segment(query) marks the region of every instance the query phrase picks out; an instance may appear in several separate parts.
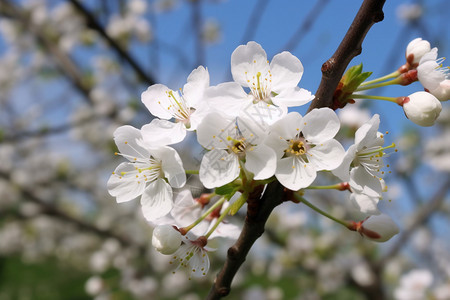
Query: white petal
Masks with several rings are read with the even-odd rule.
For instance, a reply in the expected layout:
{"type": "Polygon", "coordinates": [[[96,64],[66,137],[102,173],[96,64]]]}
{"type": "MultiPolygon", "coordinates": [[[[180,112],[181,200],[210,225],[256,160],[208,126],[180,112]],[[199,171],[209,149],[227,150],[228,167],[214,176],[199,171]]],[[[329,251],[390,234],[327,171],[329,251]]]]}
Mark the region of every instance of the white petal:
{"type": "Polygon", "coordinates": [[[288,189],[296,191],[302,188],[308,187],[315,179],[317,174],[315,169],[309,164],[302,164],[298,159],[291,157],[286,158],[282,159],[278,162],[276,173],[275,175],[279,182],[288,189]]]}
{"type": "MultiPolygon", "coordinates": [[[[236,240],[239,236],[241,232],[241,228],[234,224],[222,222],[214,231],[209,238],[210,240],[216,238],[226,238],[236,240]]],[[[211,226],[214,226],[214,223],[211,223],[211,226]]]]}
{"type": "Polygon", "coordinates": [[[247,43],[247,45],[241,45],[237,47],[234,51],[231,56],[231,69],[233,80],[243,86],[248,87],[247,76],[256,76],[256,72],[260,72],[265,75],[269,69],[269,64],[267,61],[267,56],[264,50],[258,43],[252,41],[247,43]]]}
{"type": "Polygon", "coordinates": [[[186,83],[183,88],[183,94],[185,98],[188,102],[190,107],[196,108],[202,104],[205,90],[209,87],[210,77],[207,69],[202,66],[197,67],[199,68],[194,69],[188,77],[186,83]]]}
{"type": "Polygon", "coordinates": [[[310,161],[315,167],[316,170],[332,170],[336,168],[341,164],[343,160],[345,155],[345,151],[343,147],[337,140],[332,139],[319,144],[312,148],[307,151],[307,156],[310,161]]]}
{"type": "Polygon", "coordinates": [[[256,124],[263,130],[267,130],[267,127],[272,124],[279,120],[286,115],[288,110],[286,106],[280,106],[270,105],[262,101],[258,101],[257,103],[249,102],[244,106],[242,108],[240,113],[240,117],[252,120],[256,124]]]}
{"type": "Polygon", "coordinates": [[[369,196],[374,197],[381,197],[382,189],[382,185],[380,179],[373,176],[366,171],[363,166],[359,166],[352,169],[350,173],[350,180],[349,182],[351,189],[359,193],[363,193],[369,196]]]}
{"type": "Polygon", "coordinates": [[[344,158],[342,162],[337,168],[332,170],[332,173],[340,179],[345,182],[349,181],[350,177],[350,167],[355,157],[356,153],[356,145],[351,145],[345,154],[344,158]]]}
{"type": "Polygon", "coordinates": [[[149,186],[145,190],[141,198],[141,206],[143,214],[146,219],[150,221],[154,220],[163,216],[170,212],[173,204],[172,201],[172,190],[170,186],[164,180],[160,178],[149,184],[149,186]]]}
{"type": "Polygon", "coordinates": [[[197,139],[200,144],[207,149],[227,149],[229,144],[228,137],[236,137],[237,133],[235,119],[227,118],[223,115],[217,112],[211,112],[204,118],[197,128],[197,139]]]}
{"type": "Polygon", "coordinates": [[[367,195],[358,193],[351,193],[350,197],[350,201],[354,207],[364,214],[369,215],[376,215],[380,214],[380,212],[377,207],[378,201],[379,203],[379,198],[377,197],[371,197],[367,195]]]}
{"type": "Polygon", "coordinates": [[[369,121],[364,124],[356,131],[355,136],[355,142],[358,146],[358,150],[361,150],[364,146],[369,147],[377,137],[378,136],[377,134],[380,122],[379,114],[375,114],[369,121]]]}
{"type": "Polygon", "coordinates": [[[133,164],[129,163],[121,163],[115,170],[109,179],[107,183],[108,192],[109,192],[111,196],[116,197],[116,201],[120,203],[132,200],[142,194],[145,188],[145,182],[142,180],[137,180],[135,176],[137,172],[133,164]],[[121,176],[122,172],[126,172],[128,174],[121,176]]]}
{"type": "Polygon", "coordinates": [[[191,270],[189,270],[194,277],[201,277],[206,275],[210,267],[210,263],[209,258],[206,251],[204,249],[198,248],[198,252],[190,259],[189,264],[191,270]]]}
{"type": "Polygon", "coordinates": [[[322,142],[333,138],[339,130],[340,126],[339,120],[335,112],[329,108],[320,108],[318,109],[314,109],[304,116],[303,120],[304,124],[304,127],[302,131],[304,136],[309,142],[317,144],[322,142]]]}
{"type": "Polygon", "coordinates": [[[142,138],[141,131],[129,125],[125,125],[120,127],[115,130],[114,135],[114,140],[118,148],[120,153],[125,154],[127,159],[134,162],[134,158],[148,158],[148,151],[138,144],[137,141],[142,138]]]}
{"type": "Polygon", "coordinates": [[[270,126],[270,136],[276,136],[277,138],[281,138],[285,140],[289,140],[293,138],[302,131],[304,125],[302,116],[296,112],[291,112],[281,119],[276,122],[270,126]]]}
{"type": "Polygon", "coordinates": [[[299,59],[289,52],[285,51],[274,56],[270,64],[270,69],[273,76],[272,79],[272,91],[280,94],[283,90],[297,86],[303,74],[304,69],[302,64],[299,59]]]}
{"type": "Polygon", "coordinates": [[[253,150],[247,149],[246,152],[246,159],[245,168],[254,174],[254,180],[260,180],[269,178],[275,174],[276,167],[277,165],[277,161],[275,153],[272,149],[267,146],[263,145],[258,146],[253,148],[253,150]]]}
{"type": "Polygon", "coordinates": [[[296,87],[288,88],[283,90],[276,96],[272,98],[273,103],[279,106],[283,105],[288,107],[299,106],[303,105],[309,102],[314,99],[314,95],[312,95],[310,91],[296,87]]]}
{"type": "Polygon", "coordinates": [[[143,140],[142,141],[144,145],[151,148],[168,145],[175,144],[182,141],[186,135],[186,129],[183,123],[180,122],[176,123],[165,120],[153,119],[150,124],[147,124],[142,127],[141,130],[143,140]]]}
{"type": "Polygon", "coordinates": [[[186,182],[186,176],[185,171],[183,167],[182,161],[177,151],[170,147],[164,146],[166,147],[161,147],[156,150],[152,148],[152,154],[154,154],[161,160],[162,170],[164,172],[164,176],[168,179],[170,185],[175,188],[179,188],[183,187],[186,182]],[[155,151],[159,151],[157,155],[155,151]]]}
{"type": "Polygon", "coordinates": [[[241,117],[237,117],[236,121],[238,128],[238,138],[241,134],[242,136],[246,142],[253,145],[258,145],[262,143],[265,139],[267,135],[267,131],[263,131],[261,127],[259,126],[252,120],[241,117]]]}
{"type": "Polygon", "coordinates": [[[200,166],[199,175],[200,180],[206,188],[213,188],[221,186],[226,184],[236,179],[240,172],[238,160],[235,154],[230,154],[223,150],[212,150],[204,155],[200,166]]]}
{"type": "Polygon", "coordinates": [[[237,116],[240,112],[243,107],[252,102],[248,95],[244,90],[241,85],[235,82],[226,82],[216,86],[210,87],[206,90],[205,94],[205,98],[208,103],[212,109],[219,111],[226,114],[230,116],[237,116]]]}
{"type": "MultiPolygon", "coordinates": [[[[154,84],[141,94],[141,99],[144,104],[150,112],[154,116],[164,119],[171,119],[173,116],[168,108],[171,106],[171,102],[169,98],[167,93],[171,91],[167,86],[160,84],[154,84]]],[[[175,96],[179,92],[174,92],[172,91],[175,96]]]]}

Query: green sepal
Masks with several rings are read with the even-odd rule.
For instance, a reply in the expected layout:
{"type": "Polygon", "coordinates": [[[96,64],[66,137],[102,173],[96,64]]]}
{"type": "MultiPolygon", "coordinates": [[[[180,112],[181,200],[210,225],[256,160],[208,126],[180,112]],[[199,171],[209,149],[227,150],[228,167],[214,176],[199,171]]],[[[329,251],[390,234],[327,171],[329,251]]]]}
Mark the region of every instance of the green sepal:
{"type": "Polygon", "coordinates": [[[215,189],[215,194],[225,196],[230,194],[235,191],[236,187],[236,185],[232,182],[222,186],[215,189]]]}
{"type": "Polygon", "coordinates": [[[246,203],[247,199],[247,197],[245,193],[244,193],[231,205],[230,210],[230,215],[233,215],[237,213],[242,206],[246,203]]]}

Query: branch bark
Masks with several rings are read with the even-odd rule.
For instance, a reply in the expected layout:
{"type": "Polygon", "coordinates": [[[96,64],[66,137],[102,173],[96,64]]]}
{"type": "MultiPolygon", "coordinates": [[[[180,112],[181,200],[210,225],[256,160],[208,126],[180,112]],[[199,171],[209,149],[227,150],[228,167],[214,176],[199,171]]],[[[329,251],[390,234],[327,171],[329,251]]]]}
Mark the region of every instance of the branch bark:
{"type": "Polygon", "coordinates": [[[362,43],[367,33],[372,25],[384,19],[384,14],[382,10],[385,0],[365,0],[361,6],[351,25],[339,46],[331,58],[322,65],[322,79],[315,96],[308,110],[309,111],[315,108],[328,107],[332,107],[333,96],[334,92],[348,65],[353,58],[361,53],[362,49],[362,43]]]}
{"type": "MultiPolygon", "coordinates": [[[[343,40],[334,54],[322,67],[322,78],[321,83],[316,93],[316,97],[309,107],[309,111],[315,108],[326,107],[332,107],[332,96],[345,70],[352,59],[356,56],[360,54],[362,49],[361,45],[367,33],[373,24],[382,21],[384,17],[382,9],[386,0],[365,0],[347,32],[343,40]]],[[[283,202],[284,196],[283,188],[279,182],[274,182],[268,185],[267,189],[256,208],[256,212],[252,212],[248,210],[246,219],[241,234],[236,242],[228,251],[226,261],[222,269],[218,274],[212,287],[206,299],[210,300],[219,299],[229,294],[232,280],[245,259],[255,241],[263,234],[266,221],[274,208],[283,202]]]]}

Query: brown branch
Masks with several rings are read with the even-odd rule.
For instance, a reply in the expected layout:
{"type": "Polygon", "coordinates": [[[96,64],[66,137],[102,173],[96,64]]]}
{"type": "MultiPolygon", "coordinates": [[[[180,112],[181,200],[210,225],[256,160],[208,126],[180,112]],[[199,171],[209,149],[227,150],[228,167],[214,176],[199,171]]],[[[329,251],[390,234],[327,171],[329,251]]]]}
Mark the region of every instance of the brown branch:
{"type": "MultiPolygon", "coordinates": [[[[310,109],[322,107],[331,107],[332,103],[332,95],[350,61],[361,52],[361,45],[367,32],[373,24],[382,20],[384,15],[382,10],[385,0],[365,0],[343,40],[333,56],[322,67],[323,77],[315,98],[310,107],[310,109]]],[[[210,300],[219,299],[229,294],[231,283],[238,270],[245,260],[247,255],[255,241],[263,234],[265,224],[272,211],[277,205],[281,204],[284,198],[283,187],[277,181],[268,185],[267,189],[263,196],[259,201],[256,211],[250,212],[250,202],[246,219],[241,234],[236,242],[228,251],[226,261],[222,269],[218,274],[212,287],[206,299],[210,300]]]]}
{"type": "Polygon", "coordinates": [[[257,204],[256,211],[252,211],[249,207],[245,222],[241,233],[238,239],[234,245],[228,249],[226,261],[222,269],[218,274],[214,283],[206,299],[210,300],[219,299],[229,294],[231,283],[238,270],[245,260],[248,253],[255,242],[263,233],[265,224],[273,209],[281,203],[283,198],[283,187],[277,181],[268,185],[267,189],[261,199],[255,198],[252,201],[257,204]]]}
{"type": "Polygon", "coordinates": [[[351,25],[338,48],[330,59],[322,65],[322,79],[314,99],[311,104],[308,111],[310,111],[315,108],[328,107],[332,107],[333,94],[345,70],[352,59],[361,53],[362,49],[362,43],[367,33],[372,25],[383,20],[384,14],[382,10],[385,0],[365,0],[361,6],[351,25]]]}
{"type": "Polygon", "coordinates": [[[129,64],[142,80],[144,80],[148,85],[152,85],[156,83],[152,76],[148,75],[140,66],[131,56],[128,52],[123,49],[117,42],[108,35],[102,25],[98,21],[97,19],[83,4],[76,0],[68,0],[85,18],[88,27],[98,32],[109,44],[114,51],[129,64]]]}

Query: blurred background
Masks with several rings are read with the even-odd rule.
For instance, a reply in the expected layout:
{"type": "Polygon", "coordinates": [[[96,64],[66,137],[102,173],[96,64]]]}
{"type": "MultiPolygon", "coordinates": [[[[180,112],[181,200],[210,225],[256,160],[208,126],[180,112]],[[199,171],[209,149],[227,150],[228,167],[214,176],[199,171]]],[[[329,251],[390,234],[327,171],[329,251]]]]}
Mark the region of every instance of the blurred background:
{"type": "MultiPolygon", "coordinates": [[[[333,54],[351,23],[362,1],[186,0],[0,0],[0,300],[19,299],[167,299],[195,300],[204,298],[224,260],[228,244],[221,245],[210,257],[212,264],[208,277],[189,281],[183,272],[172,273],[166,257],[156,252],[150,244],[152,229],[141,215],[138,201],[119,204],[107,192],[106,181],[122,159],[113,155],[116,150],[112,135],[117,127],[128,123],[138,128],[151,121],[151,115],[140,102],[140,95],[150,84],[161,83],[175,90],[182,87],[189,73],[200,64],[208,68],[212,85],[231,80],[230,55],[237,46],[253,40],[261,44],[270,59],[280,51],[289,50],[302,61],[305,71],[299,86],[314,92],[320,83],[322,64],[333,54]]],[[[389,131],[387,141],[396,143],[399,151],[386,159],[392,172],[385,177],[389,189],[380,204],[380,209],[391,216],[401,228],[401,233],[385,244],[376,244],[325,219],[306,207],[287,202],[276,209],[268,222],[265,235],[257,242],[234,281],[230,299],[450,299],[450,241],[448,237],[450,218],[450,116],[449,103],[445,103],[437,125],[431,128],[420,128],[407,120],[398,105],[370,100],[338,112],[343,123],[340,137],[344,144],[352,142],[352,133],[375,112],[381,115],[380,132],[389,131]]],[[[390,73],[404,63],[405,48],[410,40],[420,36],[439,49],[439,57],[450,56],[450,4],[448,0],[388,1],[384,7],[385,19],[372,27],[365,40],[362,53],[350,65],[364,63],[364,71],[374,71],[373,78],[390,73]]],[[[350,217],[345,204],[348,193],[308,193],[308,199],[341,219],[350,217]]],[[[202,151],[193,138],[177,146],[187,170],[198,167],[198,157],[202,151]]],[[[409,86],[382,88],[370,93],[394,97],[405,96],[423,89],[418,82],[409,86]]],[[[193,175],[187,183],[196,196],[201,191],[193,175]]],[[[237,215],[234,221],[243,223],[243,215],[237,215]]]]}

